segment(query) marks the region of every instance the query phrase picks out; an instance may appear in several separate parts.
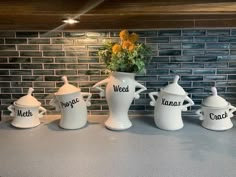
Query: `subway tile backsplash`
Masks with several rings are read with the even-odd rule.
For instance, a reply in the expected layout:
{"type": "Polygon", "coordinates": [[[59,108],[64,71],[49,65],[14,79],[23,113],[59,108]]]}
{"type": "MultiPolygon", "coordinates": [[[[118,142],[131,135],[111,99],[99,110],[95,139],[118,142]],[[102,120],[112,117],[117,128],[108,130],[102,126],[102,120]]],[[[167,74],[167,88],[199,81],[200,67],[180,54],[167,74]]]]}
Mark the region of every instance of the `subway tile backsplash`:
{"type": "MultiPolygon", "coordinates": [[[[53,93],[62,85],[61,76],[67,75],[70,83],[81,88],[82,91],[94,93],[91,100],[92,106],[88,108],[90,115],[106,115],[108,112],[108,108],[105,98],[100,98],[98,93],[95,89],[91,88],[95,83],[107,77],[105,65],[99,59],[97,55],[98,50],[106,40],[119,41],[119,30],[115,31],[56,31],[51,32],[35,31],[0,31],[0,105],[1,117],[5,115],[9,115],[7,108],[14,101],[27,93],[28,87],[34,87],[33,95],[48,109],[48,114],[59,114],[55,110],[49,103],[53,93]]],[[[210,94],[210,87],[216,86],[219,94],[234,105],[236,105],[236,29],[228,28],[218,29],[176,29],[136,30],[140,37],[140,41],[149,45],[152,49],[152,60],[148,67],[145,74],[137,74],[136,79],[148,88],[141,96],[139,100],[134,100],[130,108],[130,114],[153,114],[153,108],[149,104],[150,100],[147,94],[152,91],[158,91],[172,81],[176,74],[180,75],[180,80],[179,84],[188,92],[190,97],[194,100],[195,105],[191,107],[187,113],[194,116],[194,110],[198,109],[203,99],[210,94]]]]}

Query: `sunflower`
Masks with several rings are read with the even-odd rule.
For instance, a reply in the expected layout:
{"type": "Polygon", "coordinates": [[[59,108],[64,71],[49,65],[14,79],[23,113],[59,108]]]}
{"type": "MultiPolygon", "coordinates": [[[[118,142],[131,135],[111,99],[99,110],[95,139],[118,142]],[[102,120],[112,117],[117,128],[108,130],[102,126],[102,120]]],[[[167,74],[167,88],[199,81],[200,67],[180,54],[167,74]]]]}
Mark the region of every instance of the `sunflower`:
{"type": "Polygon", "coordinates": [[[129,36],[129,41],[133,43],[137,42],[138,40],[138,35],[135,33],[131,33],[129,36]]]}
{"type": "Polygon", "coordinates": [[[125,41],[126,40],[129,38],[129,34],[128,30],[122,30],[119,34],[121,41],[125,41]]]}
{"type": "Polygon", "coordinates": [[[116,54],[117,53],[121,51],[121,46],[118,44],[114,44],[112,48],[112,52],[116,54]]]}

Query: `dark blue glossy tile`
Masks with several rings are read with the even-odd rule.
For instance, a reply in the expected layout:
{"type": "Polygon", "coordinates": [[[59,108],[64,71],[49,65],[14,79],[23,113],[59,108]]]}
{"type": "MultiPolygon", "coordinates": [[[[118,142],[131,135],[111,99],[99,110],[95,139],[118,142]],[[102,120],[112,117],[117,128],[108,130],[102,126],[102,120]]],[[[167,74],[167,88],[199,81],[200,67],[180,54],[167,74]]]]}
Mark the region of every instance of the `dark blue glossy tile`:
{"type": "Polygon", "coordinates": [[[204,55],[205,54],[204,50],[183,50],[183,55],[192,55],[190,56],[199,55],[204,55]]]}
{"type": "Polygon", "coordinates": [[[205,55],[228,55],[229,54],[229,50],[205,50],[205,55]]]}
{"type": "Polygon", "coordinates": [[[169,62],[169,57],[152,57],[151,63],[152,62],[169,62]]]}
{"type": "Polygon", "coordinates": [[[218,37],[212,37],[206,36],[208,37],[196,37],[194,38],[194,42],[218,42],[218,37]]]}
{"type": "Polygon", "coordinates": [[[170,69],[170,74],[176,74],[180,75],[185,74],[192,74],[192,69],[170,69]]]}
{"type": "Polygon", "coordinates": [[[181,30],[161,30],[159,31],[158,32],[158,36],[181,36],[181,30]]]}
{"type": "Polygon", "coordinates": [[[225,37],[219,37],[219,42],[236,42],[236,37],[234,36],[229,36],[225,37]]]}
{"type": "Polygon", "coordinates": [[[180,68],[181,66],[181,64],[179,63],[159,63],[158,66],[158,68],[180,68]]]}
{"type": "Polygon", "coordinates": [[[207,43],[206,46],[207,49],[229,49],[230,46],[229,43],[207,43]]]}
{"type": "Polygon", "coordinates": [[[181,50],[159,50],[159,55],[162,56],[170,56],[181,55],[181,50]]]}
{"type": "Polygon", "coordinates": [[[182,46],[183,49],[204,49],[205,45],[204,43],[183,43],[182,46]]]}
{"type": "Polygon", "coordinates": [[[171,37],[170,40],[171,43],[176,43],[189,42],[193,42],[193,37],[171,37]]]}
{"type": "Polygon", "coordinates": [[[223,87],[234,86],[235,87],[236,86],[236,82],[234,81],[217,81],[216,83],[216,87],[223,87]]]}
{"type": "Polygon", "coordinates": [[[153,37],[149,38],[146,38],[146,43],[168,43],[169,41],[169,37],[153,37]]]}
{"type": "Polygon", "coordinates": [[[182,63],[182,68],[204,68],[204,64],[202,63],[182,63]]]}
{"type": "Polygon", "coordinates": [[[193,62],[193,57],[191,56],[171,56],[170,59],[171,62],[193,62]]]}
{"type": "Polygon", "coordinates": [[[206,82],[193,82],[193,87],[210,87],[215,86],[215,82],[211,81],[213,82],[208,81],[206,82]]]}
{"type": "Polygon", "coordinates": [[[181,80],[186,81],[203,81],[203,76],[194,76],[188,75],[190,76],[181,76],[181,80]]]}
{"type": "Polygon", "coordinates": [[[228,66],[228,64],[227,63],[219,62],[215,63],[217,62],[212,62],[214,63],[206,63],[204,64],[205,68],[227,68],[228,66]]]}
{"type": "Polygon", "coordinates": [[[228,80],[232,80],[236,81],[236,75],[228,75],[228,80]]]}
{"type": "Polygon", "coordinates": [[[204,80],[226,80],[227,79],[227,75],[205,75],[204,78],[204,80]]]}
{"type": "Polygon", "coordinates": [[[200,73],[200,75],[207,74],[216,74],[216,69],[214,68],[210,68],[212,69],[195,69],[193,70],[193,74],[199,75],[200,73]]]}
{"type": "Polygon", "coordinates": [[[167,69],[162,69],[156,68],[158,69],[147,69],[146,74],[149,75],[165,75],[169,73],[169,70],[167,69]]]}
{"type": "Polygon", "coordinates": [[[217,60],[217,56],[213,56],[215,55],[211,56],[195,56],[194,59],[195,62],[216,62],[217,60]]]}
{"type": "Polygon", "coordinates": [[[188,30],[182,30],[182,35],[185,36],[205,36],[206,34],[206,30],[204,29],[194,29],[196,30],[192,29],[194,30],[190,29],[188,30]]]}
{"type": "Polygon", "coordinates": [[[229,36],[230,34],[230,30],[228,29],[208,29],[207,31],[207,35],[212,36],[210,35],[219,36],[229,36]]]}
{"type": "Polygon", "coordinates": [[[159,44],[158,47],[160,50],[163,49],[181,49],[181,44],[159,44]]]}
{"type": "Polygon", "coordinates": [[[217,74],[236,74],[236,69],[217,69],[217,74]]]}

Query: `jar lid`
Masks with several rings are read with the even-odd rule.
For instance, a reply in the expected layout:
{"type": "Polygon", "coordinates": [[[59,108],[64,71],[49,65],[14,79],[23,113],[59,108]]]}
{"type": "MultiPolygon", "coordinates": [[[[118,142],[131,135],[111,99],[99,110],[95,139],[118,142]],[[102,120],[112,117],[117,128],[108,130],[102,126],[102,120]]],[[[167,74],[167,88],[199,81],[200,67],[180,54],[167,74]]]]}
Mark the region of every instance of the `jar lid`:
{"type": "Polygon", "coordinates": [[[202,105],[209,107],[213,107],[220,108],[227,106],[229,103],[223,98],[219,96],[218,96],[216,87],[212,87],[211,90],[213,95],[208,97],[203,100],[202,105]]]}
{"type": "Polygon", "coordinates": [[[18,105],[26,107],[28,107],[26,106],[31,107],[40,106],[41,104],[36,98],[32,96],[32,91],[33,93],[34,89],[30,87],[28,90],[28,91],[27,95],[24,96],[18,99],[15,103],[18,105]]]}
{"type": "Polygon", "coordinates": [[[76,87],[73,85],[69,84],[66,76],[63,76],[62,79],[64,82],[63,86],[61,86],[57,92],[54,94],[59,95],[61,95],[68,94],[80,91],[80,88],[76,87]]]}
{"type": "Polygon", "coordinates": [[[182,87],[178,84],[179,77],[177,74],[174,79],[173,83],[172,83],[168,85],[164,88],[162,90],[168,93],[178,95],[187,95],[187,94],[182,87]]]}

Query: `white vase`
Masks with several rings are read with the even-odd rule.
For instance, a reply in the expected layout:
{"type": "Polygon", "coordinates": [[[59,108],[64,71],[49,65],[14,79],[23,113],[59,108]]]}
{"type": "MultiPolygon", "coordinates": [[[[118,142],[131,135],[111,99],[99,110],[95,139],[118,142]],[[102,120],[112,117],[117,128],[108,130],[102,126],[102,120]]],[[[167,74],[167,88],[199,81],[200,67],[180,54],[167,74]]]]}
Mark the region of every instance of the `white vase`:
{"type": "Polygon", "coordinates": [[[94,85],[93,87],[98,89],[99,91],[100,89],[100,96],[104,96],[104,91],[106,95],[106,99],[109,107],[109,116],[105,123],[105,125],[108,129],[115,130],[124,130],[129,128],[133,125],[132,124],[128,116],[128,114],[129,108],[134,98],[137,99],[141,96],[138,95],[143,91],[146,90],[146,87],[136,81],[135,82],[134,76],[135,78],[135,73],[116,72],[112,72],[110,76],[108,78],[101,81],[94,85]],[[103,85],[104,85],[107,84],[106,88],[106,92],[100,87],[98,86],[103,85]],[[142,88],[135,92],[135,87],[142,88]]]}

